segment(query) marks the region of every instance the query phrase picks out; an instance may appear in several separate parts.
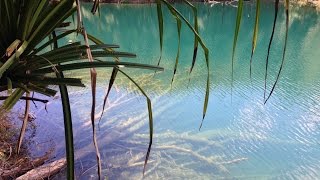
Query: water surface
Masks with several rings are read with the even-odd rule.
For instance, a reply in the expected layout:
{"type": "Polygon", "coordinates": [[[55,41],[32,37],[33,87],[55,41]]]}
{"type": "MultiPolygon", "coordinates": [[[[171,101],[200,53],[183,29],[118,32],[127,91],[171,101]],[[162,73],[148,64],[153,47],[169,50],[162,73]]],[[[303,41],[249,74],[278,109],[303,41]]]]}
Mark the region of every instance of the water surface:
{"type": "MultiPolygon", "coordinates": [[[[236,8],[229,6],[197,4],[200,33],[210,51],[211,91],[207,114],[201,131],[198,130],[201,120],[205,89],[206,69],[203,52],[199,47],[198,58],[194,70],[190,77],[188,73],[192,58],[194,37],[186,26],[182,26],[180,60],[174,83],[170,86],[177,49],[177,31],[175,21],[168,11],[164,9],[164,42],[161,66],[165,68],[164,72],[155,74],[151,71],[123,69],[129,74],[144,88],[152,101],[154,120],[154,141],[145,177],[149,179],[320,179],[320,60],[320,15],[311,8],[292,7],[290,16],[288,42],[285,64],[279,83],[267,104],[263,105],[264,70],[268,44],[272,29],[273,7],[271,3],[263,3],[262,8],[257,48],[253,60],[253,77],[251,82],[249,76],[249,65],[255,10],[255,5],[245,4],[239,38],[235,56],[234,86],[231,103],[231,55],[236,13],[236,8]]],[[[111,92],[103,118],[97,125],[98,131],[98,140],[102,158],[103,174],[111,179],[142,179],[143,163],[148,144],[148,118],[146,101],[138,89],[123,76],[119,75],[111,92]]],[[[133,52],[137,54],[137,59],[121,59],[125,61],[136,62],[156,65],[160,55],[157,19],[155,5],[108,5],[101,5],[101,17],[94,17],[89,14],[90,6],[86,6],[82,9],[85,16],[85,25],[89,33],[95,35],[106,43],[119,44],[121,51],[133,52]]],[[[80,179],[97,178],[90,120],[91,93],[89,88],[82,89],[71,88],[71,99],[75,137],[75,146],[77,150],[76,173],[80,179]]],[[[56,158],[64,156],[64,136],[62,115],[59,98],[51,100],[47,107],[48,113],[42,108],[35,109],[37,129],[36,141],[39,145],[49,137],[56,148],[56,158]]],[[[270,91],[280,64],[284,41],[285,25],[285,15],[282,9],[279,14],[274,40],[271,49],[267,92],[270,91]]],[[[109,69],[99,71],[97,117],[101,111],[101,106],[111,72],[109,69]]],[[[187,6],[176,4],[175,6],[192,22],[192,13],[187,6]]],[[[89,86],[89,71],[78,71],[69,74],[84,77],[89,86]]],[[[76,40],[73,35],[66,40],[76,40]]]]}

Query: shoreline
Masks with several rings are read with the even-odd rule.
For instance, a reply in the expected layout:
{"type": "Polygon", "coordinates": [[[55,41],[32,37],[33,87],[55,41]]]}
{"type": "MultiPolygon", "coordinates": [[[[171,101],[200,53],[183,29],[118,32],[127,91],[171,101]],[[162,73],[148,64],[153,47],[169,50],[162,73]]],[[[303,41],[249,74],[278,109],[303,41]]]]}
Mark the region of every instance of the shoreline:
{"type": "MultiPolygon", "coordinates": [[[[109,4],[142,4],[155,3],[155,0],[100,0],[100,3],[109,4]]],[[[320,11],[320,0],[294,0],[296,1],[291,1],[290,4],[301,6],[310,6],[314,8],[319,11],[320,11]]],[[[224,0],[190,0],[190,2],[203,3],[207,3],[211,4],[222,3],[224,0]]],[[[168,0],[169,3],[181,3],[184,1],[180,0],[168,0]]],[[[84,2],[92,2],[95,0],[81,0],[84,2]]],[[[235,2],[234,0],[230,1],[229,0],[225,0],[227,2],[235,2]]],[[[246,0],[244,1],[250,2],[250,0],[246,0]]]]}

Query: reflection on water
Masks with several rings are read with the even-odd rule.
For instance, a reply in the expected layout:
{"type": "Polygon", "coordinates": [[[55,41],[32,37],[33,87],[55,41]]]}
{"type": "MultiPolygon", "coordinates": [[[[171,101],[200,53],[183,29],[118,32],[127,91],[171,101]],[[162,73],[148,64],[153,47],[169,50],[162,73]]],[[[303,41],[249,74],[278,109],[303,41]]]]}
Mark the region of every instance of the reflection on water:
{"type": "MultiPolygon", "coordinates": [[[[320,53],[318,49],[320,42],[320,16],[310,8],[292,8],[285,67],[274,94],[266,105],[263,105],[263,93],[264,63],[266,57],[268,41],[272,30],[273,10],[272,4],[263,3],[262,8],[258,42],[253,61],[253,75],[252,84],[249,78],[249,64],[255,8],[249,4],[245,5],[243,20],[235,57],[235,84],[232,104],[230,96],[231,53],[236,12],[235,7],[227,6],[223,9],[220,5],[213,6],[198,4],[200,32],[210,50],[211,70],[211,93],[207,115],[202,130],[198,131],[201,119],[204,96],[206,71],[203,52],[199,50],[197,62],[189,84],[188,71],[191,63],[193,48],[193,37],[184,25],[182,30],[180,62],[174,84],[170,86],[177,46],[177,33],[175,21],[166,11],[164,19],[165,27],[163,58],[161,64],[165,69],[163,73],[135,70],[126,70],[148,93],[153,103],[155,131],[152,151],[146,173],[146,179],[216,179],[220,178],[233,179],[320,179],[320,92],[320,53]]],[[[97,123],[99,144],[103,161],[103,174],[112,179],[142,179],[143,162],[148,143],[148,117],[145,100],[133,85],[123,76],[119,75],[111,92],[102,121],[97,123]]],[[[156,10],[154,5],[101,5],[101,18],[89,16],[89,6],[83,9],[89,33],[96,35],[105,42],[119,44],[121,51],[137,52],[137,59],[122,59],[126,61],[133,61],[155,65],[159,56],[159,46],[156,10]]],[[[89,89],[72,89],[71,97],[75,134],[77,176],[83,179],[96,178],[96,165],[89,118],[90,110],[91,94],[89,89]]],[[[38,127],[36,139],[40,141],[49,137],[56,141],[57,157],[64,157],[63,125],[59,99],[52,99],[48,105],[48,113],[43,109],[36,109],[38,127]],[[49,118],[49,121],[41,121],[49,118]]],[[[269,92],[280,64],[285,30],[285,15],[281,9],[270,55],[270,69],[268,81],[269,92]]],[[[97,111],[101,111],[101,106],[107,84],[106,80],[110,75],[110,70],[101,70],[99,74],[100,81],[97,96],[101,103],[97,106],[97,111]]],[[[187,7],[177,4],[177,8],[192,21],[192,14],[187,7]]],[[[75,75],[89,77],[89,72],[71,72],[75,75]]],[[[73,40],[74,36],[68,38],[73,40]]]]}

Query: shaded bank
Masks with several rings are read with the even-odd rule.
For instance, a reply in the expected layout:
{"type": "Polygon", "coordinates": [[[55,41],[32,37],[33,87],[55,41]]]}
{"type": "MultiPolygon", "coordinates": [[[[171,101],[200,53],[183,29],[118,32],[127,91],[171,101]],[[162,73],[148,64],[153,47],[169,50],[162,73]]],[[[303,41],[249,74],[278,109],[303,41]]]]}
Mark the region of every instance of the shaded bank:
{"type": "MultiPolygon", "coordinates": [[[[34,168],[40,166],[45,163],[48,159],[50,159],[53,151],[48,151],[44,153],[39,153],[43,155],[38,155],[34,156],[31,152],[32,148],[36,143],[33,138],[35,134],[36,129],[35,125],[31,122],[33,127],[29,127],[27,132],[28,136],[22,146],[19,154],[15,153],[17,150],[16,148],[19,135],[19,125],[20,118],[13,118],[5,114],[0,117],[0,179],[14,179],[34,168]]],[[[28,119],[32,122],[32,117],[28,119]]]]}

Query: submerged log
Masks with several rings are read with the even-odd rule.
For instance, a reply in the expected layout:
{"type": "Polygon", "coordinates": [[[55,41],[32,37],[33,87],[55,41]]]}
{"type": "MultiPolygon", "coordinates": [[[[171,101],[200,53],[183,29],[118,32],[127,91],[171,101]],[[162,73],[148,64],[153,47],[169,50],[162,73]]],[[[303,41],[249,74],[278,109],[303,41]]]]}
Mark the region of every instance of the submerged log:
{"type": "Polygon", "coordinates": [[[60,159],[48,164],[45,164],[41,166],[36,168],[29,171],[23,175],[17,178],[16,180],[34,179],[41,179],[49,177],[57,173],[63,168],[66,166],[66,159],[64,158],[62,159],[60,159]]]}

